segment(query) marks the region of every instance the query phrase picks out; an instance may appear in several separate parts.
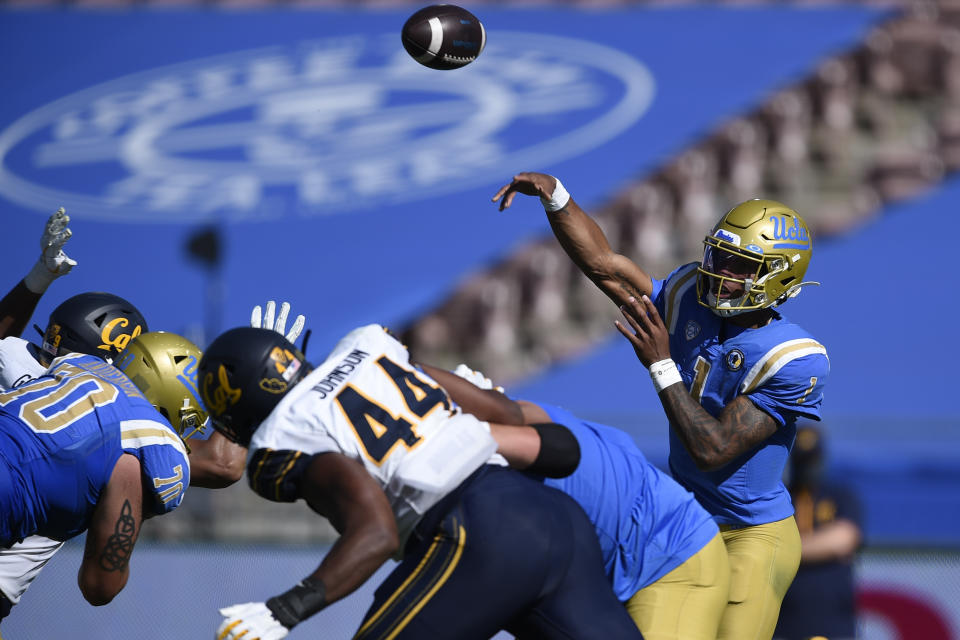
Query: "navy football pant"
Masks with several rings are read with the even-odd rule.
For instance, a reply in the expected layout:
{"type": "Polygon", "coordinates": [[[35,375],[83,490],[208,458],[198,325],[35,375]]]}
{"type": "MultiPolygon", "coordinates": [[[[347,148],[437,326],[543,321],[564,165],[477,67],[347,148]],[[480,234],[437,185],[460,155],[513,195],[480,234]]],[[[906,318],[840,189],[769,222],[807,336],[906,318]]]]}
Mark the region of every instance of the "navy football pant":
{"type": "Polygon", "coordinates": [[[403,562],[382,582],[355,638],[360,639],[487,639],[503,628],[522,639],[613,639],[643,638],[621,603],[617,600],[606,577],[594,528],[580,507],[571,498],[520,473],[501,467],[485,465],[450,495],[427,512],[408,542],[403,562]]]}

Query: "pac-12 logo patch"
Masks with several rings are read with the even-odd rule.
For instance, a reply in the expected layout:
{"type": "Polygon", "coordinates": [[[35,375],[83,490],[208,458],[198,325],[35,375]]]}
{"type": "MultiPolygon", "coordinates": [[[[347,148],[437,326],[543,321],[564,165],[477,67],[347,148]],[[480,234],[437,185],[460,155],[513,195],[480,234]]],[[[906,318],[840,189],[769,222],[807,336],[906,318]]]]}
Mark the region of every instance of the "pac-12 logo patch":
{"type": "Polygon", "coordinates": [[[701,328],[699,324],[692,320],[688,320],[685,326],[684,333],[685,337],[687,341],[693,340],[700,332],[701,328]]]}
{"type": "Polygon", "coordinates": [[[737,371],[742,367],[744,360],[744,354],[738,349],[733,349],[726,355],[726,365],[729,371],[737,371]]]}

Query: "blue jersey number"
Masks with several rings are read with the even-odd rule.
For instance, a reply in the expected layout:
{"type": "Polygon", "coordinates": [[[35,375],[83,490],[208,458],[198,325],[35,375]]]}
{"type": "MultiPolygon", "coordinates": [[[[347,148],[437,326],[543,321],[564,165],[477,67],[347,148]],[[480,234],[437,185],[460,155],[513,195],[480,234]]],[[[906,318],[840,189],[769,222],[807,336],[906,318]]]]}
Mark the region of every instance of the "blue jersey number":
{"type": "Polygon", "coordinates": [[[52,378],[45,376],[13,390],[0,395],[0,406],[5,407],[20,402],[17,416],[34,431],[40,433],[55,433],[98,408],[115,401],[118,394],[117,388],[83,369],[64,363],[52,370],[52,378]],[[41,391],[46,392],[34,398],[26,399],[41,391]]]}

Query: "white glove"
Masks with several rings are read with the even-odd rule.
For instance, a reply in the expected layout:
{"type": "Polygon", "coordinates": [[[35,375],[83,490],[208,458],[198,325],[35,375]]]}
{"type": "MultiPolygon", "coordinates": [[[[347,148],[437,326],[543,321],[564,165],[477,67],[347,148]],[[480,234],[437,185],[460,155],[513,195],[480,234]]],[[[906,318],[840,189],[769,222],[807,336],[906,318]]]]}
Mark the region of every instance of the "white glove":
{"type": "Polygon", "coordinates": [[[219,609],[219,613],[225,618],[216,632],[215,640],[279,640],[288,636],[289,630],[276,620],[263,602],[250,602],[219,609]]]}
{"type": "Polygon", "coordinates": [[[61,207],[49,217],[41,241],[42,254],[35,265],[24,279],[25,286],[34,293],[42,295],[55,279],[68,273],[78,263],[71,259],[61,249],[73,234],[67,226],[71,218],[65,214],[65,209],[61,207]]]}
{"type": "Polygon", "coordinates": [[[483,373],[472,369],[465,364],[459,364],[453,373],[458,376],[472,383],[476,386],[482,389],[489,390],[493,389],[504,394],[504,388],[500,386],[495,387],[490,379],[486,377],[483,373]]]}
{"type": "MultiPolygon", "coordinates": [[[[261,308],[259,304],[253,308],[251,316],[251,326],[255,328],[262,328],[271,329],[283,335],[284,333],[287,319],[290,309],[290,304],[287,302],[283,302],[280,307],[280,311],[274,323],[274,315],[276,304],[273,300],[266,302],[265,312],[261,320],[261,308]]],[[[302,331],[305,324],[305,316],[301,314],[296,318],[294,323],[290,330],[286,333],[285,337],[289,342],[294,343],[302,331]]]]}

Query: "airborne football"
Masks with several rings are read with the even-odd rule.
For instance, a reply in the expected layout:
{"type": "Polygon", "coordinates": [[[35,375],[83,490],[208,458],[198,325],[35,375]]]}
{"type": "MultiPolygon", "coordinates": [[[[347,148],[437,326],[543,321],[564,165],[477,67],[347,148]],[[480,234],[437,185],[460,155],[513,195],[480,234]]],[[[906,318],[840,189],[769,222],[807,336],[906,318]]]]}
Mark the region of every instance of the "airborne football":
{"type": "Polygon", "coordinates": [[[485,47],[485,30],[482,24],[472,13],[456,5],[445,4],[428,6],[419,10],[409,17],[402,29],[402,44],[411,57],[419,63],[432,69],[445,70],[455,69],[465,66],[475,60],[485,47]]]}

